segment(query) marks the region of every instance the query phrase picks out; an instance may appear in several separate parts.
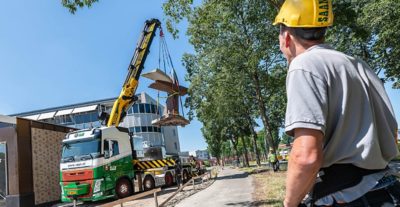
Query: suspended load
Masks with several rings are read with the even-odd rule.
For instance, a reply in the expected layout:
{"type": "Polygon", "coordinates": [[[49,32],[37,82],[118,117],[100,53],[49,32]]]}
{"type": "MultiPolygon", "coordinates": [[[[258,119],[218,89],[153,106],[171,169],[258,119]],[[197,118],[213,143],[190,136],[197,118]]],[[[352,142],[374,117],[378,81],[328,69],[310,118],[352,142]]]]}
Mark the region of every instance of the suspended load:
{"type": "Polygon", "coordinates": [[[159,126],[184,126],[190,123],[189,121],[179,114],[179,106],[180,96],[183,96],[187,94],[187,88],[179,85],[179,83],[176,77],[171,77],[166,74],[162,71],[157,69],[142,75],[143,76],[154,81],[154,82],[149,85],[149,88],[156,89],[156,90],[165,92],[168,94],[166,102],[166,107],[162,116],[158,119],[152,120],[152,125],[159,126]]]}

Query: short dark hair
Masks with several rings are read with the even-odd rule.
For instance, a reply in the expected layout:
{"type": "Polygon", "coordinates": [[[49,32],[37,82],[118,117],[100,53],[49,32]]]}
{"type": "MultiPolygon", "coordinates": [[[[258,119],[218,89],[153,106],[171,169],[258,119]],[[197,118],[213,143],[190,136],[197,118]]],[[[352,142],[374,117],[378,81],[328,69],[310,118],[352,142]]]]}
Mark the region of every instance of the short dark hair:
{"type": "Polygon", "coordinates": [[[281,33],[287,30],[293,31],[292,32],[292,34],[298,38],[305,40],[312,41],[323,41],[325,37],[326,30],[327,28],[326,27],[306,28],[302,28],[288,27],[282,24],[280,24],[280,31],[281,33]]]}

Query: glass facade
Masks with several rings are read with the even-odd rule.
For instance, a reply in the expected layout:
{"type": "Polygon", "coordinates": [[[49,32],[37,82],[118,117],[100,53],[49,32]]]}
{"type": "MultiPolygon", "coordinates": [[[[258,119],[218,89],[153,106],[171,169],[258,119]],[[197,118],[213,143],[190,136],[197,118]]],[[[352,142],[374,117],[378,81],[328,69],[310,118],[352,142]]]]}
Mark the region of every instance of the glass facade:
{"type": "Polygon", "coordinates": [[[162,114],[161,108],[156,106],[157,105],[146,103],[139,103],[141,104],[136,104],[131,107],[128,111],[128,114],[137,114],[141,113],[141,114],[145,113],[150,114],[162,114]]]}
{"type": "MultiPolygon", "coordinates": [[[[144,142],[148,143],[151,146],[165,146],[168,153],[175,153],[179,152],[179,140],[176,127],[158,127],[152,125],[152,121],[161,117],[163,113],[164,107],[146,93],[142,93],[138,96],[140,100],[127,110],[127,114],[119,126],[127,128],[137,136],[142,137],[144,142]],[[174,142],[177,142],[178,147],[174,146],[174,142]]],[[[99,111],[111,112],[115,100],[114,98],[88,102],[81,104],[77,104],[32,112],[15,115],[18,116],[28,118],[35,120],[66,126],[79,129],[83,129],[97,127],[101,127],[102,123],[98,118],[99,111]],[[46,119],[40,119],[42,114],[54,112],[54,116],[46,119]]]]}
{"type": "Polygon", "coordinates": [[[7,167],[6,158],[7,160],[6,153],[6,143],[2,142],[4,143],[0,143],[0,200],[5,200],[5,198],[7,194],[7,167]]]}

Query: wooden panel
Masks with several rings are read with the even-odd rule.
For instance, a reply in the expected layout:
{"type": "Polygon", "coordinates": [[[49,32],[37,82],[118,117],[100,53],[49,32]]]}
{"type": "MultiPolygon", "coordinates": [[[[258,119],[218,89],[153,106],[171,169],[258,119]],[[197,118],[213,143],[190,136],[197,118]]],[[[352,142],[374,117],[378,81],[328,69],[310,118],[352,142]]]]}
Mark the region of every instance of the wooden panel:
{"type": "Polygon", "coordinates": [[[60,179],[59,175],[59,167],[61,156],[61,143],[66,134],[65,132],[60,132],[44,129],[32,128],[32,146],[33,152],[32,156],[33,174],[33,187],[35,194],[35,205],[39,204],[51,202],[56,201],[60,199],[61,191],[59,183],[60,179]]]}
{"type": "MultiPolygon", "coordinates": [[[[17,148],[18,160],[19,188],[19,192],[16,194],[28,194],[33,192],[32,166],[31,155],[32,157],[31,138],[31,129],[30,125],[31,121],[30,120],[22,119],[17,118],[17,128],[16,126],[17,134],[17,148]]],[[[11,156],[11,153],[8,154],[11,156]]]]}

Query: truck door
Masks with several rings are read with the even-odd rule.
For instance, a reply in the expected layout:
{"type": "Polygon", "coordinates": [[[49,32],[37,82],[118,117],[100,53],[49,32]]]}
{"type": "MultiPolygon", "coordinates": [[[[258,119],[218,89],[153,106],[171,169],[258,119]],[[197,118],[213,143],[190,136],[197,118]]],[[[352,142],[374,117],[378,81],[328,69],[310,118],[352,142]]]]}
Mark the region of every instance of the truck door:
{"type": "Polygon", "coordinates": [[[121,166],[121,161],[119,161],[117,157],[120,153],[118,142],[115,140],[111,140],[106,139],[104,142],[105,164],[106,173],[105,174],[106,186],[107,190],[115,187],[115,183],[118,178],[123,172],[121,166]]]}

